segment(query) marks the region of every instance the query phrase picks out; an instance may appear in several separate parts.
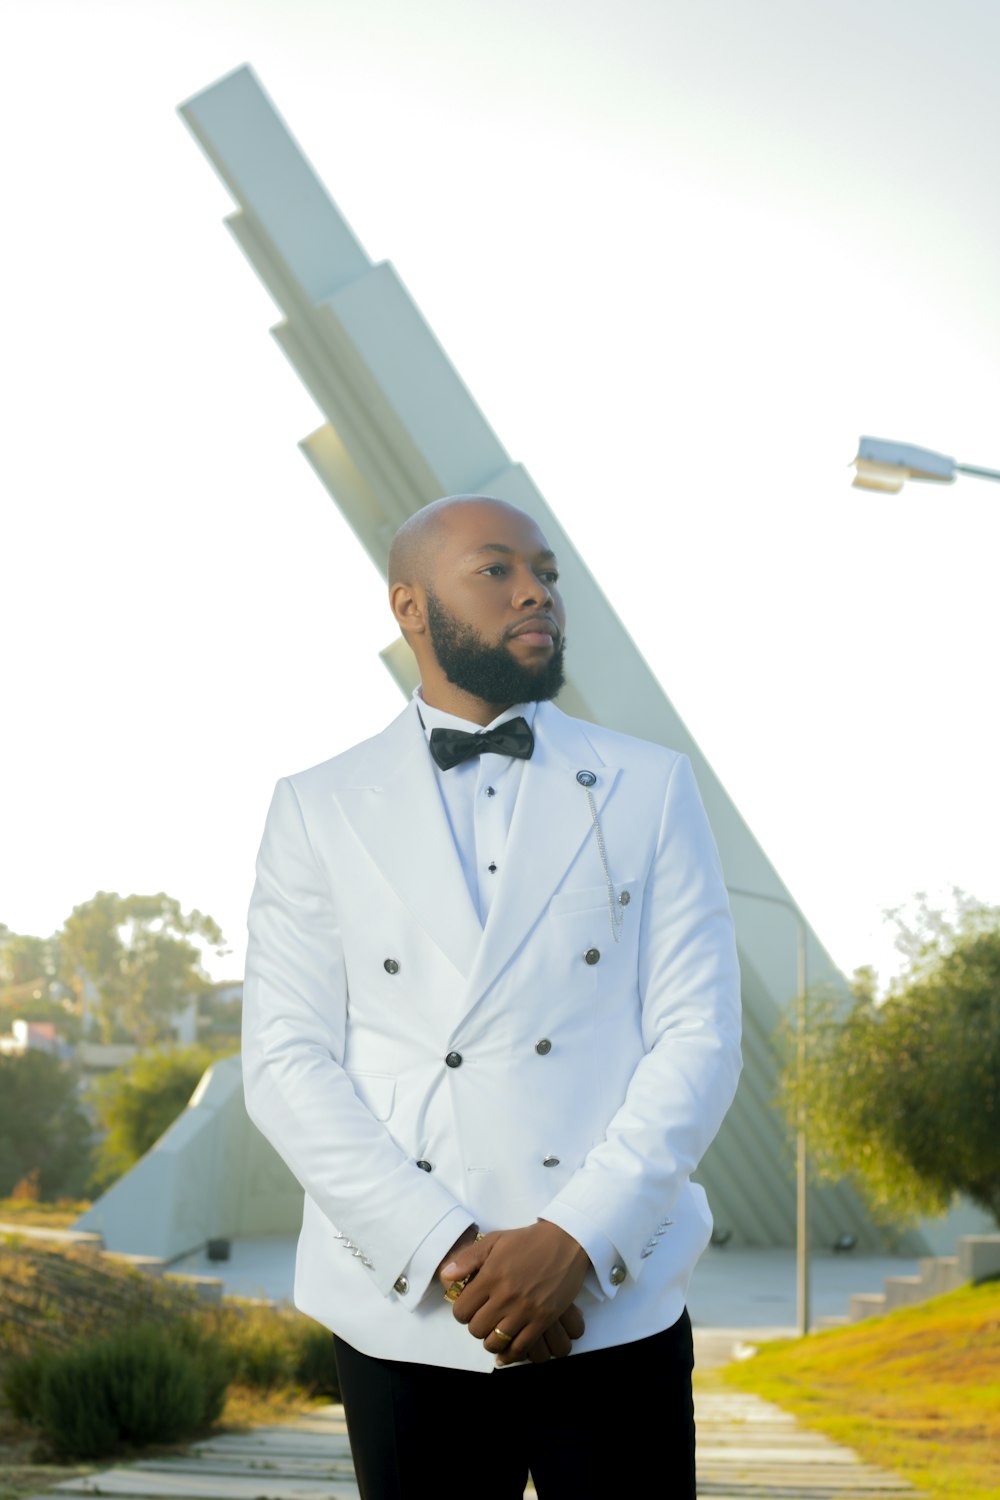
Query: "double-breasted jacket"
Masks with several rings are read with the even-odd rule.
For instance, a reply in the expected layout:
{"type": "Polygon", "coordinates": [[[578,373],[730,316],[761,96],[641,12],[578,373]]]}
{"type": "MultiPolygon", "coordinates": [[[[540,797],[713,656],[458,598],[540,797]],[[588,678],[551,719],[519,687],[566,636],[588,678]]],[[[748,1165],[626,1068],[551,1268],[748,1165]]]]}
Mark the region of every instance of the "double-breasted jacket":
{"type": "Polygon", "coordinates": [[[629,1342],[668,1327],[683,1309],[688,1279],[712,1229],[704,1192],[689,1179],[733,1099],[740,1068],[739,974],[727,898],[714,843],[686,756],[567,716],[548,702],[537,705],[534,754],[524,769],[499,880],[485,929],[473,905],[413,702],[384,732],[323,764],[279,782],[268,814],[251,905],[244,1005],[244,1079],[248,1111],[306,1190],[294,1288],[297,1305],[360,1349],[377,1356],[488,1370],[494,1359],[455,1321],[436,1284],[411,1285],[406,1272],[422,1243],[457,1205],[486,1232],[550,1218],[581,1239],[595,1231],[615,1260],[578,1299],[588,1325],[576,1351],[629,1342]]]}

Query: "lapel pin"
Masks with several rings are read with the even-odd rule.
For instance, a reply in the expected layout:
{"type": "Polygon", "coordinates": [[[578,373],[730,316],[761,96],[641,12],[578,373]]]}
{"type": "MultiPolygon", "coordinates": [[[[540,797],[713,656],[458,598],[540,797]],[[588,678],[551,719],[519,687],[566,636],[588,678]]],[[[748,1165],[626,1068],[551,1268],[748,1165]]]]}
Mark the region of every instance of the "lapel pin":
{"type": "MultiPolygon", "coordinates": [[[[576,780],[585,791],[592,819],[596,843],[607,886],[611,934],[615,943],[620,943],[624,918],[624,908],[630,901],[629,893],[624,891],[617,901],[598,813],[592,790],[597,781],[597,775],[589,770],[581,770],[576,773],[576,780]]],[[[597,949],[588,950],[587,961],[592,964],[598,959],[597,949]],[[591,954],[597,954],[592,959],[591,954]]]]}

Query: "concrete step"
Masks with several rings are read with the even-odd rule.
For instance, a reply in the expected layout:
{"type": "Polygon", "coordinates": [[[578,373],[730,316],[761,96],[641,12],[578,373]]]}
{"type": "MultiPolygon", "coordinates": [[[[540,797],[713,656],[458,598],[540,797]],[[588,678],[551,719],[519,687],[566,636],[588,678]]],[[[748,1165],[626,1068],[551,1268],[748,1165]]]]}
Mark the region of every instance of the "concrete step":
{"type": "Polygon", "coordinates": [[[1000,1276],[1000,1234],[984,1234],[960,1236],[957,1243],[957,1256],[963,1280],[974,1283],[989,1278],[1000,1276]]]}
{"type": "Polygon", "coordinates": [[[913,1305],[927,1300],[928,1294],[924,1280],[920,1275],[913,1276],[897,1276],[884,1278],[884,1292],[885,1310],[890,1311],[898,1307],[913,1305]]]}
{"type": "Polygon", "coordinates": [[[849,1321],[854,1322],[869,1317],[882,1315],[886,1310],[886,1297],[884,1293],[855,1293],[850,1296],[848,1314],[849,1321]]]}
{"type": "Polygon", "coordinates": [[[813,1327],[816,1331],[820,1331],[847,1326],[850,1320],[846,1314],[840,1314],[836,1315],[828,1315],[817,1318],[813,1323],[813,1327]]]}
{"type": "Polygon", "coordinates": [[[923,1257],[919,1259],[919,1271],[927,1289],[927,1297],[934,1297],[956,1289],[963,1283],[957,1255],[951,1256],[923,1257]]]}

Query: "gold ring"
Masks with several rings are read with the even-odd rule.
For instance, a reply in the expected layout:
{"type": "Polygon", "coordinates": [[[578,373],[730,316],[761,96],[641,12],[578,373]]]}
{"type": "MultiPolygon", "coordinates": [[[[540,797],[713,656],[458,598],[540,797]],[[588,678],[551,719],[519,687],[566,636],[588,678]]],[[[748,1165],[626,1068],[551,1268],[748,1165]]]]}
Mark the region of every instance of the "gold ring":
{"type": "Polygon", "coordinates": [[[513,1342],[514,1336],[508,1334],[498,1327],[495,1327],[492,1332],[508,1343],[513,1342]]]}
{"type": "MultiPolygon", "coordinates": [[[[444,1293],[444,1299],[453,1302],[458,1298],[468,1283],[474,1277],[475,1272],[471,1272],[470,1275],[458,1281],[452,1282],[447,1288],[444,1293]]],[[[476,1237],[474,1243],[482,1241],[485,1237],[481,1231],[477,1231],[476,1237]]]]}

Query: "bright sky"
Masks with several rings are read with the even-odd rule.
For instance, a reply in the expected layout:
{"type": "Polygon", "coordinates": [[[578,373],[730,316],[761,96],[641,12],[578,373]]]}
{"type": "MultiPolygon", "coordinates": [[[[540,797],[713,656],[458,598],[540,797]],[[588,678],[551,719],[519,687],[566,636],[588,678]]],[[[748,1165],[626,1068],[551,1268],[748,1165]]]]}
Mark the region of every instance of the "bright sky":
{"type": "Polygon", "coordinates": [[[402,703],[375,654],[393,635],[379,578],[295,446],[323,420],[266,332],[278,313],[220,222],[233,207],[174,106],[249,60],[373,259],[391,259],[503,443],[532,473],[814,927],[844,970],[888,957],[882,909],[953,883],[1000,903],[996,652],[1000,487],[972,479],[884,498],[850,489],[848,465],[861,432],[919,444],[1000,469],[1000,89],[1000,9],[990,0],[481,0],[5,0],[0,11],[0,109],[4,151],[1,636],[4,719],[0,805],[0,919],[17,931],[48,933],[95,890],[166,891],[218,919],[233,951],[213,972],[239,974],[255,853],[273,781],[376,731],[402,703]]]}

